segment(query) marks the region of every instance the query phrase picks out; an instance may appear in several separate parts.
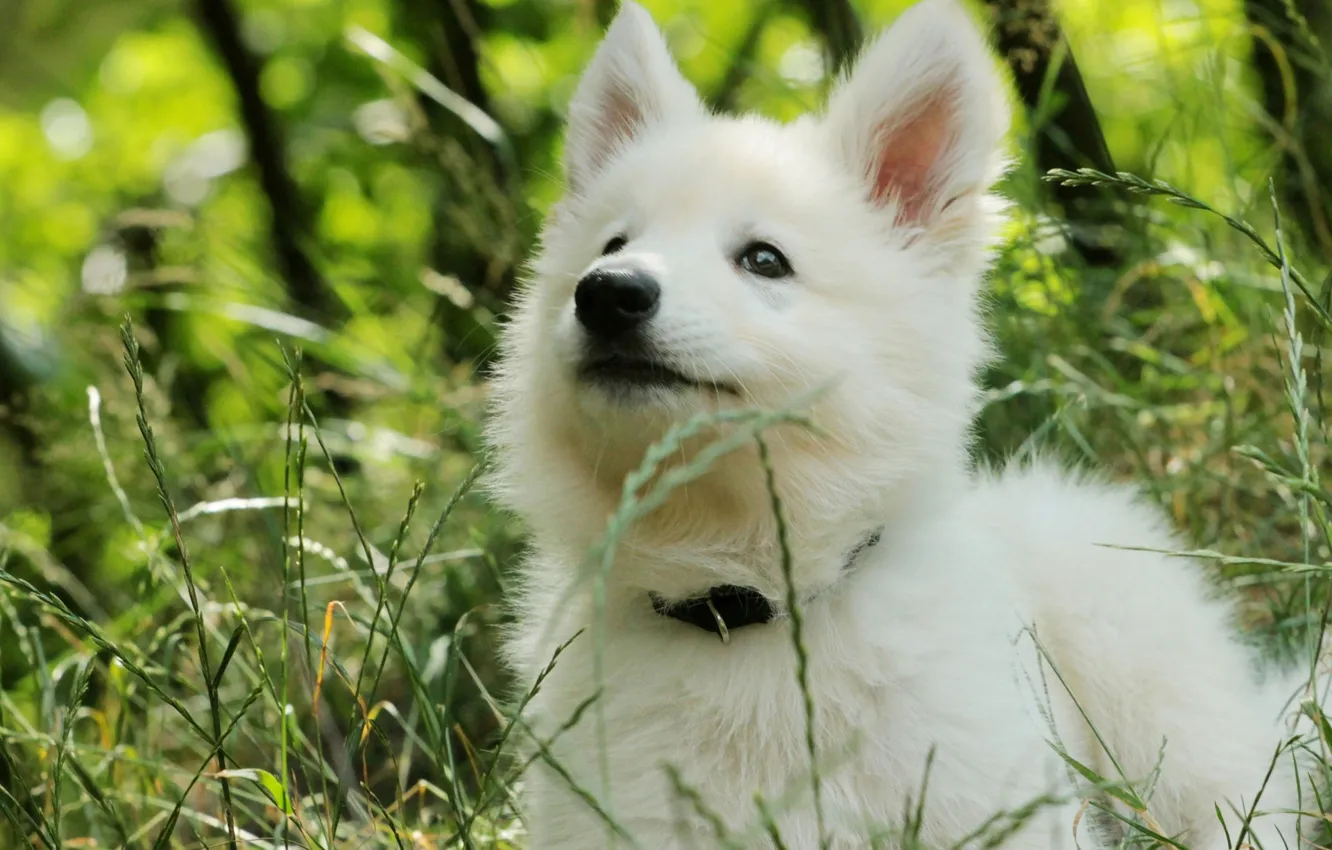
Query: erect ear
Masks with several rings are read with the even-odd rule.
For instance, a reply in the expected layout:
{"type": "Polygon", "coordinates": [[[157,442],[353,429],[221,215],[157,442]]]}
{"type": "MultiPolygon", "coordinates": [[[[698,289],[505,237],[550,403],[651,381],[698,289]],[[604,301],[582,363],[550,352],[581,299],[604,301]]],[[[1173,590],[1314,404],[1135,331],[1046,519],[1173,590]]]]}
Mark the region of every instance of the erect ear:
{"type": "Polygon", "coordinates": [[[694,88],[681,76],[672,59],[664,39],[649,14],[635,2],[625,0],[581,79],[569,108],[564,159],[569,188],[578,192],[616,153],[652,125],[664,121],[703,115],[703,109],[694,88]]]}
{"type": "Polygon", "coordinates": [[[957,0],[923,0],[903,14],[861,57],[850,76],[833,94],[824,123],[839,156],[864,180],[869,200],[894,214],[896,222],[929,229],[946,217],[978,213],[980,199],[1000,173],[1002,162],[1000,147],[1010,119],[1005,92],[987,44],[957,0]]]}

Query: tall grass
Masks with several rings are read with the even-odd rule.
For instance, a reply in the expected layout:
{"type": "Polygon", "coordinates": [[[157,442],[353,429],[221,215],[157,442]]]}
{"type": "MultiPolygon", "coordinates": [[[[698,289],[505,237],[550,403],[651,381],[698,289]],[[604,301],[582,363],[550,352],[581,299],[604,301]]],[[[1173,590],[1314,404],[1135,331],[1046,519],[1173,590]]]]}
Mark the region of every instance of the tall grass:
{"type": "MultiPolygon", "coordinates": [[[[265,456],[233,459],[247,473],[243,493],[228,492],[208,463],[222,452],[168,430],[165,396],[129,322],[120,329],[125,374],[87,388],[87,416],[69,450],[76,487],[97,490],[124,531],[106,557],[130,573],[118,586],[94,593],[58,562],[39,519],[14,514],[0,527],[0,846],[519,848],[524,835],[515,800],[524,772],[539,760],[572,784],[573,778],[522,714],[560,660],[561,646],[526,692],[516,692],[493,658],[502,593],[518,548],[506,524],[470,492],[484,468],[465,450],[405,477],[400,465],[346,449],[357,429],[332,424],[299,350],[275,345],[270,354],[286,376],[284,414],[260,443],[265,456]]],[[[1332,320],[1320,271],[1302,267],[1273,203],[1273,227],[1259,226],[1156,179],[1084,170],[1049,174],[1048,179],[1121,190],[1133,197],[1123,210],[1146,223],[1109,292],[1140,284],[1158,288],[1160,304],[1123,316],[1092,296],[1094,274],[1057,249],[1058,226],[1021,209],[996,273],[996,322],[1006,356],[990,373],[982,423],[987,450],[1001,454],[1036,442],[1055,443],[1143,484],[1201,547],[1178,555],[1207,559],[1230,591],[1245,596],[1249,627],[1274,658],[1307,664],[1309,685],[1298,702],[1316,732],[1273,753],[1273,764],[1299,750],[1332,779],[1332,726],[1313,687],[1332,600],[1332,494],[1327,487],[1328,439],[1323,348],[1332,320]],[[1222,224],[1235,243],[1191,219],[1163,218],[1140,204],[1156,196],[1222,224]]],[[[649,450],[580,573],[600,604],[620,540],[633,523],[727,452],[750,446],[776,425],[809,425],[793,410],[740,412],[682,422],[649,450]],[[688,466],[658,473],[682,442],[720,425],[725,435],[688,466]]],[[[762,836],[781,849],[778,814],[810,791],[823,830],[821,782],[839,754],[815,751],[817,720],[781,508],[768,466],[807,728],[808,766],[780,799],[756,799],[748,830],[737,832],[675,773],[677,803],[710,825],[720,846],[738,846],[762,836]]],[[[1088,806],[1121,823],[1125,843],[1180,847],[1151,818],[1151,779],[1103,775],[1067,759],[1086,785],[1088,806]]],[[[918,848],[929,795],[928,764],[912,807],[865,838],[868,846],[918,848]]],[[[956,846],[994,847],[1054,800],[1042,798],[994,816],[956,846]]],[[[605,763],[598,786],[574,789],[604,823],[606,842],[634,846],[615,812],[605,763]]],[[[552,734],[590,722],[607,735],[597,689],[552,734]]],[[[1261,808],[1257,787],[1230,840],[1240,848],[1261,808]]],[[[594,642],[599,671],[605,636],[600,622],[574,640],[594,642]]],[[[104,322],[87,329],[101,344],[116,335],[104,322]]]]}

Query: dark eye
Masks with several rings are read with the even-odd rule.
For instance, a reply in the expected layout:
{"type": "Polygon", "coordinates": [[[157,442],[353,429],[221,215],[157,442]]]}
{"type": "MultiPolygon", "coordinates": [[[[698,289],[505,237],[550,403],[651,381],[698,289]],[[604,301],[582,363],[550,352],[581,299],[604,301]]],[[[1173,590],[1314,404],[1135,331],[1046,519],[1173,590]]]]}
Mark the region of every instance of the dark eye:
{"type": "Polygon", "coordinates": [[[787,258],[775,246],[762,242],[753,242],[746,246],[737,261],[740,267],[749,273],[772,279],[778,279],[791,276],[793,271],[787,258]]]}
{"type": "Polygon", "coordinates": [[[615,253],[621,250],[627,243],[627,239],[622,235],[617,235],[607,242],[602,251],[602,256],[615,253]]]}

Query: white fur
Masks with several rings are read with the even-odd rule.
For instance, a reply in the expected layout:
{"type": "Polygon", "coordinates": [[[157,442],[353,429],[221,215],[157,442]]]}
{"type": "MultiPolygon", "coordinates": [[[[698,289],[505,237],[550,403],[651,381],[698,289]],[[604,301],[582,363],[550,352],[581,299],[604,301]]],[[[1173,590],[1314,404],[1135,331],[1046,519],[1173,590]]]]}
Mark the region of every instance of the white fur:
{"type": "MultiPolygon", "coordinates": [[[[648,592],[682,599],[725,583],[754,586],[778,602],[786,593],[769,494],[754,448],[733,452],[630,529],[606,582],[602,623],[581,568],[620,499],[623,479],[671,423],[691,414],[739,406],[779,407],[812,390],[828,388],[809,408],[818,433],[786,426],[767,435],[790,538],[810,666],[827,833],[835,848],[868,847],[870,830],[898,825],[913,808],[932,752],[921,837],[931,846],[952,846],[991,816],[1051,793],[1068,801],[1043,808],[1005,847],[1063,848],[1096,846],[1056,740],[1077,760],[1113,780],[1118,773],[1053,673],[1057,669],[1130,781],[1147,779],[1166,745],[1149,817],[1197,850],[1227,846],[1213,808],[1220,805],[1235,839],[1238,809],[1248,810],[1281,737],[1282,688],[1254,684],[1250,657],[1233,636],[1230,607],[1213,598],[1196,563],[1096,544],[1178,549],[1159,516],[1125,489],[1068,475],[1045,463],[980,477],[969,473],[969,425],[978,405],[974,374],[990,353],[976,304],[1001,205],[987,192],[1001,170],[1008,111],[987,47],[954,0],[924,0],[881,37],[832,97],[827,114],[783,127],[756,117],[711,117],[676,69],[649,15],[627,0],[582,80],[570,109],[566,156],[571,191],[553,213],[505,340],[491,433],[498,460],[494,491],[526,520],[533,538],[507,651],[525,689],[579,628],[526,712],[565,770],[646,848],[708,846],[709,829],[673,789],[662,766],[669,764],[739,834],[757,824],[756,791],[773,803],[785,843],[794,850],[818,847],[789,619],[736,630],[730,642],[652,612],[648,592]],[[575,285],[591,268],[632,262],[654,273],[664,291],[652,338],[677,370],[741,387],[741,398],[698,390],[659,393],[636,404],[609,397],[575,380],[581,332],[572,310],[575,285]],[[732,260],[750,238],[774,243],[791,259],[795,277],[777,282],[746,275],[732,260]],[[844,573],[845,553],[879,526],[883,539],[844,573]],[[601,683],[605,692],[572,728],[560,729],[601,683]],[[625,250],[601,259],[602,245],[623,232],[625,250]],[[1040,659],[1029,627],[1049,654],[1040,659]]],[[[605,824],[557,771],[539,761],[525,780],[530,850],[602,847],[605,824]]],[[[1296,809],[1293,774],[1284,761],[1262,796],[1262,809],[1296,809]]],[[[1260,817],[1254,829],[1268,850],[1296,844],[1293,816],[1260,817]]],[[[723,429],[690,440],[665,466],[685,464],[723,429]]],[[[771,846],[754,831],[747,846],[771,846]]]]}

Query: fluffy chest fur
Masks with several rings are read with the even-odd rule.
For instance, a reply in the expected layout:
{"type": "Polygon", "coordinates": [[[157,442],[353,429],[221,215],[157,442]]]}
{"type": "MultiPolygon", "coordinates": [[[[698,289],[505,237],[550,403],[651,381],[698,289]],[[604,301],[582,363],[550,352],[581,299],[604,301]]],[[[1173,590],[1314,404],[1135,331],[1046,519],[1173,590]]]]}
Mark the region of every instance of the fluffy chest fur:
{"type": "MultiPolygon", "coordinates": [[[[803,630],[828,831],[848,847],[863,846],[870,835],[899,829],[908,804],[932,787],[922,836],[933,841],[950,841],[980,827],[987,817],[1070,787],[1047,740],[1052,733],[1041,711],[1040,684],[1030,676],[1035,649],[1022,635],[1033,606],[1006,563],[1010,554],[982,535],[942,534],[962,516],[941,517],[907,529],[866,551],[836,586],[804,607],[803,630]]],[[[790,619],[735,631],[728,646],[713,635],[654,613],[645,597],[628,594],[609,603],[619,610],[605,617],[600,679],[597,674],[597,618],[589,593],[578,596],[555,618],[549,597],[529,599],[520,621],[530,630],[520,641],[531,657],[548,656],[578,628],[586,629],[563,654],[531,704],[533,722],[544,736],[555,736],[553,754],[572,769],[574,783],[599,794],[601,782],[597,723],[604,722],[610,813],[648,846],[669,846],[708,830],[668,771],[668,767],[740,836],[761,827],[755,792],[770,802],[784,834],[816,841],[804,696],[799,686],[790,619]],[[573,728],[561,729],[590,693],[602,695],[573,728]]],[[[560,814],[548,820],[535,813],[539,846],[571,846],[605,825],[591,808],[568,805],[574,796],[569,780],[546,768],[529,780],[560,814]]],[[[544,567],[566,576],[570,565],[550,564],[544,567]]]]}

